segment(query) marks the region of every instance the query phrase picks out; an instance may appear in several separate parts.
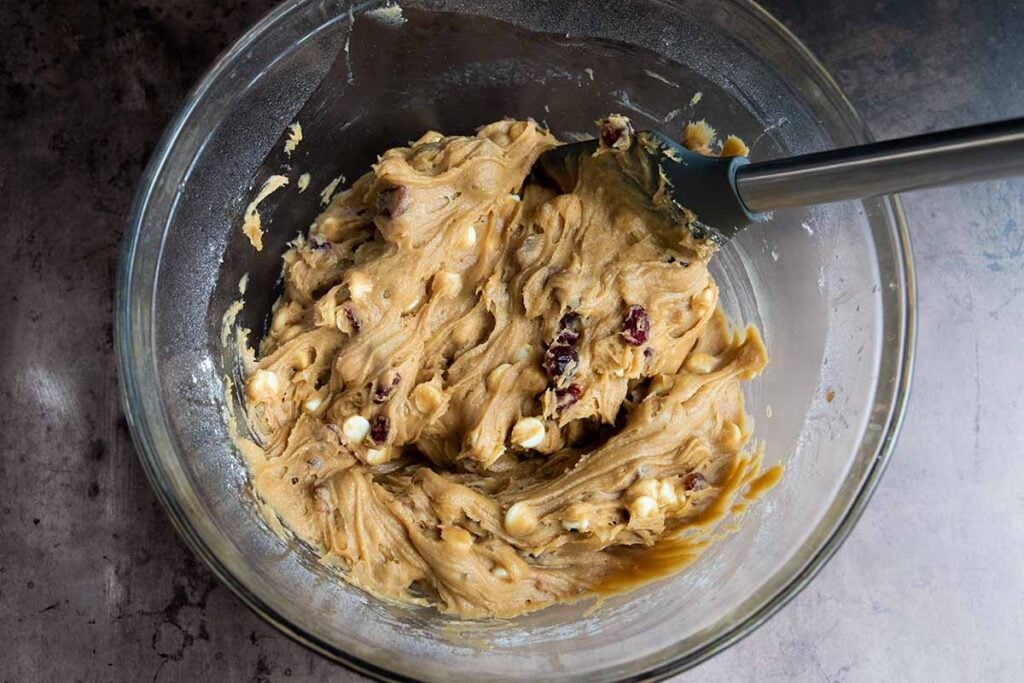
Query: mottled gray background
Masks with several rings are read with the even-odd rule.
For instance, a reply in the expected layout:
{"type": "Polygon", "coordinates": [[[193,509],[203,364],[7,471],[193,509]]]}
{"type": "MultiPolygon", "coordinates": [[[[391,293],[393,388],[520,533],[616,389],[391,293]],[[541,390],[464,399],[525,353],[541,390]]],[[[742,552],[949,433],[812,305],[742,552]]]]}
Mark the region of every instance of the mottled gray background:
{"type": "MultiPolygon", "coordinates": [[[[144,479],[118,406],[112,348],[111,306],[116,258],[133,189],[155,141],[185,93],[214,57],[269,7],[267,0],[145,3],[53,1],[0,3],[0,443],[0,680],[347,680],[358,678],[301,648],[266,625],[219,585],[178,540],[144,479]]],[[[683,678],[722,680],[894,681],[1008,681],[1024,679],[1024,360],[1020,351],[1024,317],[1024,183],[1015,180],[905,196],[918,267],[921,323],[916,381],[903,434],[888,472],[857,530],[812,585],[758,632],[683,678]]],[[[880,138],[1024,114],[1024,11],[1019,3],[1002,0],[933,0],[869,1],[771,0],[766,2],[826,64],[880,138]]]]}

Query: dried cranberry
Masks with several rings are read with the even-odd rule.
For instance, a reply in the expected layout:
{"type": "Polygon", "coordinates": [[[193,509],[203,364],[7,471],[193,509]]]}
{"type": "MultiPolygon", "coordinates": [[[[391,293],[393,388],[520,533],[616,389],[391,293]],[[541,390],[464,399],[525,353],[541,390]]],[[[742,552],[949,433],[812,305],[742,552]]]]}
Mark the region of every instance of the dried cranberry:
{"type": "Polygon", "coordinates": [[[379,383],[375,389],[372,398],[373,403],[377,404],[381,404],[385,402],[394,388],[398,385],[401,379],[400,374],[396,372],[389,383],[379,383]]]}
{"type": "Polygon", "coordinates": [[[642,306],[634,304],[629,307],[623,321],[622,335],[628,343],[637,346],[643,345],[649,339],[650,325],[650,320],[646,311],[642,306]]]}
{"type": "Polygon", "coordinates": [[[582,387],[577,384],[571,384],[563,389],[556,389],[555,393],[556,397],[556,406],[559,412],[566,410],[577,402],[582,397],[583,391],[582,387]]]}
{"type": "Polygon", "coordinates": [[[580,315],[572,310],[563,315],[559,322],[559,330],[554,340],[553,344],[558,345],[567,345],[574,346],[578,341],[582,333],[582,319],[580,315]]]}
{"type": "Polygon", "coordinates": [[[708,484],[704,475],[699,472],[691,472],[684,476],[682,482],[683,488],[688,491],[702,490],[708,487],[708,484]]]}
{"type": "Polygon", "coordinates": [[[582,330],[582,319],[579,313],[572,311],[567,311],[561,318],[559,322],[559,328],[562,330],[567,330],[579,334],[582,330]]]}
{"type": "Polygon", "coordinates": [[[387,188],[380,190],[377,196],[377,206],[379,213],[382,217],[389,218],[400,216],[406,212],[409,206],[408,189],[404,186],[396,186],[387,188]]]}
{"type": "Polygon", "coordinates": [[[360,330],[360,324],[353,309],[350,305],[346,304],[343,308],[346,317],[352,329],[353,333],[358,333],[360,330]]]}
{"type": "Polygon", "coordinates": [[[543,361],[543,367],[550,378],[555,379],[566,376],[571,376],[577,368],[579,359],[577,351],[571,346],[564,344],[553,344],[546,349],[543,361]]]}
{"type": "Polygon", "coordinates": [[[600,132],[601,142],[608,147],[613,147],[620,139],[624,133],[631,132],[631,127],[628,121],[620,120],[606,119],[601,123],[600,132]]]}
{"type": "Polygon", "coordinates": [[[560,330],[551,345],[564,345],[574,347],[576,346],[579,340],[578,335],[569,330],[560,330]]]}
{"type": "Polygon", "coordinates": [[[689,267],[690,263],[684,260],[675,258],[674,256],[669,256],[666,263],[672,264],[677,263],[684,268],[689,267]]]}
{"type": "Polygon", "coordinates": [[[386,442],[389,434],[389,421],[387,417],[381,413],[371,418],[369,435],[372,442],[379,445],[386,442]]]}

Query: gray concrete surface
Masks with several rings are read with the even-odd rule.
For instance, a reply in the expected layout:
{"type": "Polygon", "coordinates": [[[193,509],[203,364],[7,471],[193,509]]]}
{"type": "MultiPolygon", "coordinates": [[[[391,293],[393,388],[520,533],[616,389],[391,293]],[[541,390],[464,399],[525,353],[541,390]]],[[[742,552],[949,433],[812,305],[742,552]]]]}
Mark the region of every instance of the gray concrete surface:
{"type": "MultiPolygon", "coordinates": [[[[55,1],[5,4],[0,22],[0,360],[0,680],[358,680],[355,676],[305,650],[260,621],[216,582],[179,542],[143,478],[118,406],[112,351],[111,302],[116,257],[131,193],[154,142],[186,90],[215,55],[266,9],[267,0],[143,3],[55,1]]],[[[682,678],[708,680],[887,681],[1012,681],[1024,679],[1024,359],[1020,350],[1024,313],[1024,182],[1014,180],[905,196],[918,267],[920,320],[916,386],[895,457],[859,527],[811,586],[754,635],[682,678]]],[[[1024,114],[1024,11],[1019,3],[1002,0],[921,0],[827,3],[811,0],[770,0],[767,4],[820,56],[880,138],[1024,114]]]]}

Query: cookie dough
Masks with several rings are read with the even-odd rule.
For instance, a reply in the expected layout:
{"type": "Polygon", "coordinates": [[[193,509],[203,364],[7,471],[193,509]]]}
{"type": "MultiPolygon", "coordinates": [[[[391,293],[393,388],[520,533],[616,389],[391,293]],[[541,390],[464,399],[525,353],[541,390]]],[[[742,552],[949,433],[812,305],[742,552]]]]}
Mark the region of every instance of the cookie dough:
{"type": "Polygon", "coordinates": [[[256,491],[292,533],[318,550],[351,583],[381,597],[428,605],[460,617],[508,617],[590,595],[627,588],[685,565],[721,533],[721,522],[778,475],[761,471],[760,447],[748,447],[751,427],[744,410],[740,383],[762,372],[768,357],[756,329],[734,330],[717,306],[718,290],[706,267],[712,249],[653,207],[649,198],[620,182],[615,144],[582,161],[573,191],[561,194],[527,179],[536,157],[559,142],[534,122],[505,120],[485,126],[468,138],[429,132],[407,147],[387,150],[370,172],[336,195],[308,232],[284,256],[284,290],[246,381],[246,412],[260,448],[249,448],[256,491]]]}

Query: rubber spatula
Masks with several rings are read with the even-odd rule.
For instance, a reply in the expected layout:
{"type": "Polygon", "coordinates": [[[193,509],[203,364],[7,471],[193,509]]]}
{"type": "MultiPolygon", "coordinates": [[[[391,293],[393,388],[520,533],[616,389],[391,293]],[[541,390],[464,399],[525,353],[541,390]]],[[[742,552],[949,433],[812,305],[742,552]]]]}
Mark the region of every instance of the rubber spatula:
{"type": "Polygon", "coordinates": [[[624,151],[620,163],[625,173],[652,195],[666,195],[676,207],[685,207],[697,215],[696,229],[707,228],[712,238],[724,243],[750,223],[768,219],[772,209],[819,204],[917,189],[1024,174],[1024,119],[1016,119],[776,160],[752,163],[744,157],[712,157],[693,152],[666,136],[652,131],[602,130],[602,139],[562,145],[543,153],[533,168],[533,177],[541,182],[554,183],[567,192],[573,185],[580,155],[592,155],[603,146],[624,151]]]}

